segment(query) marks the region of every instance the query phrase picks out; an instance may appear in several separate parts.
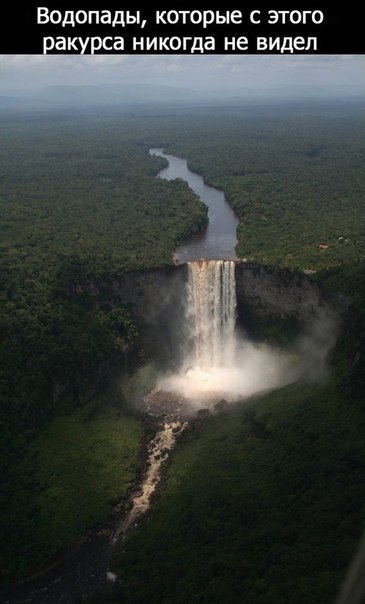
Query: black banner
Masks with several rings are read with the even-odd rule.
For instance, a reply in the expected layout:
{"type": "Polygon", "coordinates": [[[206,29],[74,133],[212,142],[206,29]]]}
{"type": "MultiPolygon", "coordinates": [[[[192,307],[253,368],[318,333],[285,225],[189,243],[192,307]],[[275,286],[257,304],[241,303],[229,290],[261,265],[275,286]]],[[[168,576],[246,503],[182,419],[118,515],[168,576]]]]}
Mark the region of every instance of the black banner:
{"type": "Polygon", "coordinates": [[[239,3],[171,3],[162,2],[146,8],[135,3],[111,2],[90,2],[31,0],[5,0],[1,3],[0,38],[0,54],[247,54],[365,54],[365,40],[361,2],[356,5],[318,2],[265,2],[250,0],[249,4],[239,3]]]}

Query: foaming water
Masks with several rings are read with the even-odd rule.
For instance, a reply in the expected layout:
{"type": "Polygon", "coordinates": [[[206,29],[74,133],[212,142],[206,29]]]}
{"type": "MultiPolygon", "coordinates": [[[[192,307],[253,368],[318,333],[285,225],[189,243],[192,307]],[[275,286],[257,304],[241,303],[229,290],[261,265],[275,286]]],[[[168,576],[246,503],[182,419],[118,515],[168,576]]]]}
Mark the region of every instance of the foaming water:
{"type": "Polygon", "coordinates": [[[178,393],[187,400],[193,409],[202,405],[210,407],[222,399],[232,402],[245,398],[261,391],[278,387],[295,381],[297,373],[295,369],[297,362],[296,356],[273,349],[265,345],[255,345],[251,343],[236,342],[236,357],[234,362],[229,365],[214,365],[204,368],[197,366],[161,377],[158,383],[158,388],[164,391],[178,393]]]}
{"type": "Polygon", "coordinates": [[[185,323],[181,366],[179,371],[161,376],[157,385],[157,390],[179,397],[179,403],[189,414],[201,406],[212,407],[221,399],[231,402],[244,399],[257,393],[276,388],[292,383],[303,377],[314,379],[322,378],[325,372],[327,354],[334,344],[336,336],[335,319],[323,312],[318,311],[311,324],[310,330],[287,351],[263,343],[257,344],[250,341],[242,335],[238,335],[235,328],[236,319],[235,266],[234,261],[224,260],[202,260],[188,262],[188,280],[186,291],[185,323]]]}
{"type": "Polygon", "coordinates": [[[223,398],[229,401],[235,401],[266,389],[273,388],[293,380],[293,372],[289,370],[293,364],[293,356],[273,349],[266,345],[256,345],[237,336],[235,328],[236,318],[236,301],[235,262],[227,260],[203,260],[188,262],[188,281],[186,291],[185,330],[183,341],[183,361],[179,372],[161,377],[157,385],[160,390],[180,395],[188,406],[195,408],[203,404],[209,407],[223,398]]]}
{"type": "Polygon", "coordinates": [[[185,352],[188,357],[185,361],[192,359],[194,367],[199,367],[204,370],[214,367],[230,365],[233,361],[235,350],[235,338],[236,302],[234,262],[221,260],[211,261],[203,261],[188,262],[187,308],[186,312],[187,348],[185,352]],[[189,347],[191,343],[192,349],[190,354],[189,347]]]}
{"type": "Polygon", "coordinates": [[[170,452],[174,447],[177,438],[187,425],[179,421],[173,421],[171,422],[164,422],[159,430],[149,444],[148,450],[147,469],[143,478],[140,489],[131,499],[131,508],[115,532],[113,539],[116,543],[121,536],[125,536],[128,531],[136,522],[142,516],[149,510],[151,499],[159,484],[161,476],[161,467],[168,458],[170,452]]]}

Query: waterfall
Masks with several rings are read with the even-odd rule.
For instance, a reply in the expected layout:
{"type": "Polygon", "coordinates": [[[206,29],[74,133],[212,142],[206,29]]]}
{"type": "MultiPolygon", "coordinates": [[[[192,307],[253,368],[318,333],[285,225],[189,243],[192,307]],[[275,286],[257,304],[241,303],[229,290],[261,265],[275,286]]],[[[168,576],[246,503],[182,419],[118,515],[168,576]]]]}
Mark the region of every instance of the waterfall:
{"type": "Polygon", "coordinates": [[[189,345],[195,365],[203,369],[220,366],[228,366],[233,362],[235,349],[236,294],[235,289],[235,265],[234,261],[216,260],[189,261],[188,267],[187,302],[186,314],[189,345]]]}
{"type": "Polygon", "coordinates": [[[180,417],[184,417],[202,407],[212,408],[223,399],[228,402],[242,400],[257,392],[278,387],[291,382],[295,379],[293,356],[274,349],[265,344],[256,344],[243,337],[239,337],[235,330],[236,313],[235,262],[226,260],[198,260],[187,263],[188,273],[185,295],[185,310],[182,334],[181,368],[176,372],[162,375],[158,381],[156,396],[160,406],[164,395],[180,417]]]}

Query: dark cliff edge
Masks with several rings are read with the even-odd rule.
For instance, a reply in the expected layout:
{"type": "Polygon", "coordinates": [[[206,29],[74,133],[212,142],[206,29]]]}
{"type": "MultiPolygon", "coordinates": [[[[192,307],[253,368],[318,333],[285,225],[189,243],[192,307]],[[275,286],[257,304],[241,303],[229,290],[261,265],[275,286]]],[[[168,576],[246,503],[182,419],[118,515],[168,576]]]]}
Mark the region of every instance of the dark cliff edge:
{"type": "Polygon", "coordinates": [[[329,305],[324,299],[317,285],[310,276],[298,271],[273,266],[263,265],[242,261],[236,263],[236,289],[238,310],[250,306],[260,315],[282,318],[295,317],[302,321],[314,315],[319,307],[329,305]]]}
{"type": "Polygon", "coordinates": [[[74,282],[69,285],[67,295],[71,297],[86,294],[91,302],[96,307],[113,308],[123,305],[129,307],[133,313],[138,325],[142,348],[148,358],[155,358],[157,362],[163,364],[170,360],[177,362],[176,353],[178,349],[179,333],[181,335],[184,303],[186,276],[186,265],[175,265],[167,267],[129,272],[119,276],[107,276],[92,278],[81,283],[74,282]]]}
{"type": "MultiPolygon", "coordinates": [[[[184,299],[184,289],[187,278],[187,265],[183,263],[167,267],[129,272],[119,276],[107,276],[91,278],[82,283],[74,281],[67,284],[67,297],[73,297],[87,293],[96,306],[104,305],[112,307],[122,304],[132,305],[141,319],[153,323],[158,318],[165,321],[170,319],[163,313],[172,313],[176,319],[183,309],[184,299]]],[[[294,271],[290,269],[237,260],[235,272],[238,310],[248,305],[253,307],[258,314],[276,316],[281,318],[292,316],[307,318],[314,314],[319,306],[328,304],[315,281],[308,275],[299,271],[294,271]]]]}
{"type": "MultiPolygon", "coordinates": [[[[163,365],[174,365],[179,363],[179,344],[184,328],[184,317],[185,289],[187,278],[187,264],[180,264],[167,267],[129,272],[119,276],[107,276],[91,278],[83,282],[73,282],[68,285],[67,296],[72,297],[86,294],[93,305],[113,308],[119,305],[128,305],[135,315],[139,328],[142,346],[147,358],[153,359],[163,365]]],[[[329,302],[324,299],[318,286],[309,275],[293,270],[241,261],[237,261],[235,268],[238,324],[247,331],[262,337],[264,333],[258,333],[257,324],[261,322],[262,331],[269,322],[277,322],[278,327],[290,324],[300,326],[314,318],[320,309],[329,308],[329,302]]]]}

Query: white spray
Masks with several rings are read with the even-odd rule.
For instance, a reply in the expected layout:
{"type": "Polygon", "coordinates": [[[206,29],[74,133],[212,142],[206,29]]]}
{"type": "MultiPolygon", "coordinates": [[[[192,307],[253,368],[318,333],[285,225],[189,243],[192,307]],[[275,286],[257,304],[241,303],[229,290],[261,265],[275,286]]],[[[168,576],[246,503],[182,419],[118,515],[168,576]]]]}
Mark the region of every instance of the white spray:
{"type": "Polygon", "coordinates": [[[191,331],[193,350],[193,364],[205,370],[215,366],[230,366],[234,360],[235,342],[236,298],[235,285],[234,262],[221,260],[213,261],[202,260],[188,263],[188,268],[187,325],[187,329],[191,331]]]}
{"type": "Polygon", "coordinates": [[[276,388],[295,381],[304,376],[311,377],[313,365],[319,366],[319,359],[323,370],[327,353],[333,344],[331,337],[320,343],[315,336],[319,325],[323,333],[323,325],[328,325],[333,332],[333,320],[320,314],[312,322],[311,330],[305,341],[312,345],[303,347],[303,338],[289,351],[284,351],[265,344],[254,343],[236,333],[235,327],[236,317],[235,267],[234,261],[214,260],[201,260],[188,262],[188,280],[186,292],[185,327],[184,331],[181,369],[176,373],[163,376],[158,383],[158,389],[181,397],[181,402],[187,409],[213,405],[223,398],[229,401],[239,400],[268,389],[276,388]]]}

